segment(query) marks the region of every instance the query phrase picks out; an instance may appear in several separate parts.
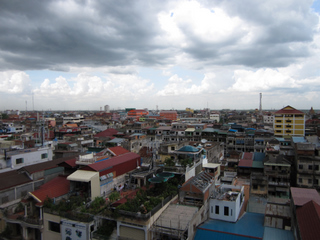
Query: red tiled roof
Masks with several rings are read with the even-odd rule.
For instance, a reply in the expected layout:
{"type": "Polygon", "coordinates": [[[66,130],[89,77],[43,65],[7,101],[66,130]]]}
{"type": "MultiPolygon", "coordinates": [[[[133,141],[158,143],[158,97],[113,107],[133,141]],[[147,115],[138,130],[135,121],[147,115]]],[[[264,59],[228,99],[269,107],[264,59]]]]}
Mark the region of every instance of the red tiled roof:
{"type": "Polygon", "coordinates": [[[288,105],[288,106],[285,107],[275,112],[274,114],[304,114],[303,112],[296,109],[288,105]]]}
{"type": "Polygon", "coordinates": [[[132,159],[140,157],[138,154],[131,152],[129,152],[122,155],[105,160],[100,162],[96,162],[87,166],[81,169],[86,170],[93,170],[99,172],[104,170],[110,167],[126,162],[132,160],[132,159]]]}
{"type": "Polygon", "coordinates": [[[113,136],[113,135],[118,133],[118,131],[112,128],[108,128],[110,129],[106,129],[106,130],[99,133],[93,136],[96,137],[108,137],[113,136]]]}
{"type": "Polygon", "coordinates": [[[302,188],[291,187],[290,189],[291,191],[291,195],[295,206],[301,206],[305,204],[311,200],[315,201],[316,203],[320,205],[320,196],[318,192],[314,189],[310,189],[302,188]]]}
{"type": "Polygon", "coordinates": [[[52,198],[54,198],[62,196],[67,194],[70,190],[70,181],[66,179],[68,178],[65,176],[58,176],[52,180],[40,186],[40,188],[32,192],[31,191],[31,195],[35,197],[38,202],[42,205],[44,201],[47,197],[52,198]]]}
{"type": "Polygon", "coordinates": [[[109,149],[113,154],[114,152],[114,155],[118,156],[129,152],[128,150],[120,146],[115,146],[117,147],[110,147],[109,149]]]}
{"type": "Polygon", "coordinates": [[[240,159],[238,166],[239,167],[247,167],[251,168],[253,163],[253,160],[240,159]]]}
{"type": "Polygon", "coordinates": [[[309,201],[309,202],[305,204],[301,207],[297,209],[296,213],[301,237],[302,240],[318,240],[320,235],[320,207],[317,203],[313,201],[309,201]]]}
{"type": "Polygon", "coordinates": [[[244,152],[242,158],[244,160],[253,160],[254,154],[251,152],[244,152]]]}
{"type": "Polygon", "coordinates": [[[66,161],[59,164],[59,166],[65,166],[73,168],[77,166],[76,161],[77,159],[76,158],[72,158],[72,159],[66,161]]]}

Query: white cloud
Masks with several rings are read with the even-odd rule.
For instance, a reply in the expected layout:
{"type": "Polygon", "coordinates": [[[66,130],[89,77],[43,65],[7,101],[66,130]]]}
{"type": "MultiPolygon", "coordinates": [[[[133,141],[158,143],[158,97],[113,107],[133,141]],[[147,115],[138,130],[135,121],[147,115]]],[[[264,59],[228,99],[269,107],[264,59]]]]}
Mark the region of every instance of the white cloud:
{"type": "Polygon", "coordinates": [[[263,91],[270,91],[276,89],[291,88],[298,88],[302,86],[295,80],[289,76],[281,73],[276,70],[270,69],[260,69],[256,71],[244,70],[235,70],[233,76],[235,83],[231,87],[226,90],[226,92],[234,92],[238,91],[240,92],[263,91]]]}
{"type": "Polygon", "coordinates": [[[196,95],[200,95],[206,93],[207,93],[211,90],[212,80],[215,76],[214,74],[207,74],[201,82],[200,85],[192,84],[192,80],[190,79],[184,80],[176,74],[175,74],[168,79],[168,84],[164,86],[164,88],[163,89],[158,91],[156,95],[159,96],[175,96],[196,95]]]}
{"type": "Polygon", "coordinates": [[[9,71],[5,72],[0,72],[0,91],[2,92],[6,92],[14,94],[19,93],[25,93],[30,91],[31,87],[31,81],[29,77],[26,73],[19,71],[9,71]]]}

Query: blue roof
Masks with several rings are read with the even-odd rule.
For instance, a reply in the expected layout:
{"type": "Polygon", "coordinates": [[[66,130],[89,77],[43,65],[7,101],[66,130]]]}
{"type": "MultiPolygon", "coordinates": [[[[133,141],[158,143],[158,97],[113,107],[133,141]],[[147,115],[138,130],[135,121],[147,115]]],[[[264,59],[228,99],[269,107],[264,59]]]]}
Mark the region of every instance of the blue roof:
{"type": "Polygon", "coordinates": [[[258,239],[262,239],[264,234],[264,214],[246,212],[243,216],[238,222],[234,223],[217,220],[210,220],[201,225],[197,229],[196,234],[194,240],[211,239],[236,240],[251,240],[254,238],[258,239]]]}
{"type": "Polygon", "coordinates": [[[233,129],[229,129],[229,132],[238,132],[238,130],[233,129]]]}
{"type": "Polygon", "coordinates": [[[262,162],[263,161],[265,157],[265,153],[255,152],[254,151],[254,156],[253,160],[255,161],[259,161],[262,162]]]}
{"type": "Polygon", "coordinates": [[[189,145],[187,145],[183,147],[176,151],[185,152],[198,152],[199,150],[199,149],[189,145]]]}
{"type": "Polygon", "coordinates": [[[292,231],[291,231],[280,229],[269,227],[265,227],[264,234],[263,240],[282,240],[284,239],[289,240],[294,240],[294,236],[292,231]]]}
{"type": "Polygon", "coordinates": [[[303,143],[308,141],[303,137],[292,137],[292,141],[295,143],[303,143]]]}

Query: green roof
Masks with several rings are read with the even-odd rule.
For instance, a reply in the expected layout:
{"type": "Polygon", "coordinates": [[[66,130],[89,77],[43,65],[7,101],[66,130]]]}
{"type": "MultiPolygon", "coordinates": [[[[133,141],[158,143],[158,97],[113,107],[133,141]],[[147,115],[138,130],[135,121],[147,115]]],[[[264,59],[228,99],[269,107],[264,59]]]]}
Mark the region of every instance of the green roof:
{"type": "Polygon", "coordinates": [[[252,168],[264,168],[264,165],[262,161],[253,161],[252,164],[252,168]]]}
{"type": "Polygon", "coordinates": [[[176,151],[183,152],[198,152],[199,150],[199,149],[189,145],[185,146],[181,148],[178,150],[176,151]]]}

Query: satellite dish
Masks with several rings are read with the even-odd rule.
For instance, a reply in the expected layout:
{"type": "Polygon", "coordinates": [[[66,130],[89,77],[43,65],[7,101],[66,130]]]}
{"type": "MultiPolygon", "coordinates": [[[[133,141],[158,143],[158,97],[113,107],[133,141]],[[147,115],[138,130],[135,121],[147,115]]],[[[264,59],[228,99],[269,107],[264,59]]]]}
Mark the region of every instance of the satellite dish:
{"type": "Polygon", "coordinates": [[[207,142],[207,140],[206,139],[202,139],[201,142],[202,144],[203,142],[203,144],[207,142]]]}

